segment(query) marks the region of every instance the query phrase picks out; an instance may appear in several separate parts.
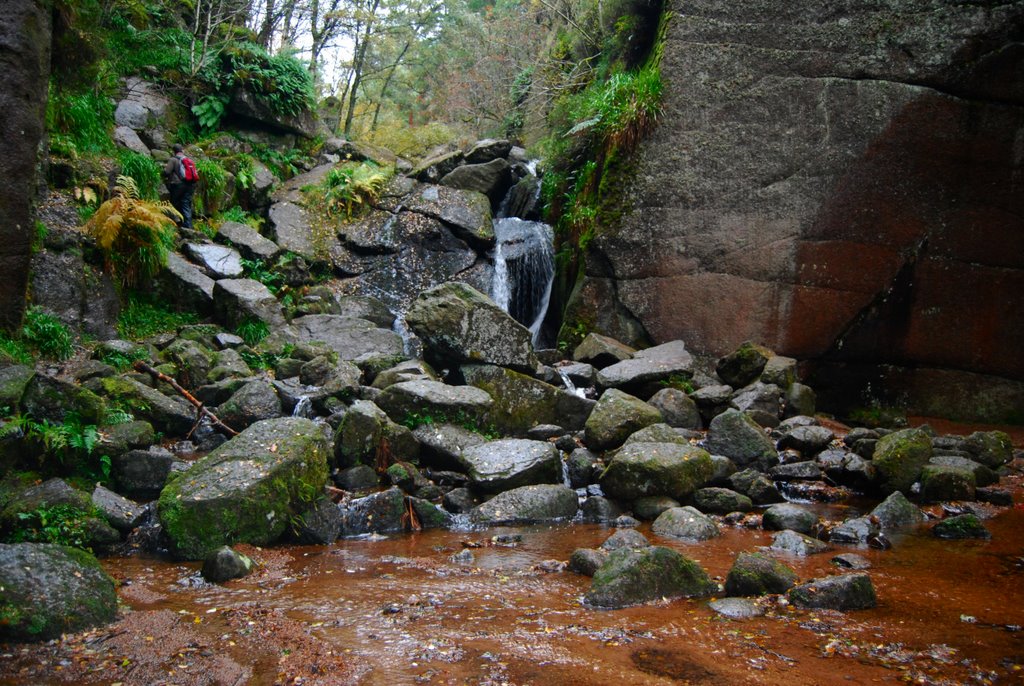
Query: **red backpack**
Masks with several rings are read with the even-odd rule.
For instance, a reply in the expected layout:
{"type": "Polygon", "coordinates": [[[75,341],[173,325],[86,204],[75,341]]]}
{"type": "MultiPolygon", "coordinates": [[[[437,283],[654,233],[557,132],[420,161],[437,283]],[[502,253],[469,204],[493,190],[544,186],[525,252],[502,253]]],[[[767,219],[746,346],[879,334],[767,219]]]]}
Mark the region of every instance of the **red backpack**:
{"type": "Polygon", "coordinates": [[[182,177],[185,182],[194,183],[199,180],[199,174],[195,164],[189,157],[181,157],[182,173],[182,177]]]}

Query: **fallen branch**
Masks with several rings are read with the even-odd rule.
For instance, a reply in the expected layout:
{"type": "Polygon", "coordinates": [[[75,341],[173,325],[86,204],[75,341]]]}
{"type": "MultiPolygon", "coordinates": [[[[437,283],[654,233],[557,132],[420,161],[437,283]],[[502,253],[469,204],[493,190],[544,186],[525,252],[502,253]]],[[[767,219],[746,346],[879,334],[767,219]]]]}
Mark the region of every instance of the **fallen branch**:
{"type": "Polygon", "coordinates": [[[140,360],[134,362],[133,368],[138,371],[146,373],[158,380],[166,382],[198,410],[197,422],[204,416],[208,417],[214,426],[218,427],[230,436],[237,436],[239,432],[226,425],[200,401],[185,389],[174,379],[140,360]]]}

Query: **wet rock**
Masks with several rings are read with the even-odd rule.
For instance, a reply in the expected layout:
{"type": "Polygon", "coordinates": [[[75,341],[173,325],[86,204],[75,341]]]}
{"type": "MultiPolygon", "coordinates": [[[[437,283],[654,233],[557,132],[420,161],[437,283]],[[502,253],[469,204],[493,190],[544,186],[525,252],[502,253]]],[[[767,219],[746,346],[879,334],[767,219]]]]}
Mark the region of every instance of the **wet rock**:
{"type": "Polygon", "coordinates": [[[467,513],[479,504],[472,492],[467,488],[462,487],[455,488],[444,494],[443,501],[444,507],[451,512],[458,514],[467,513]]]}
{"type": "Polygon", "coordinates": [[[611,449],[619,446],[633,433],[645,427],[663,421],[660,412],[640,399],[615,389],[608,389],[603,393],[586,421],[585,428],[584,441],[589,448],[599,451],[611,449]]]}
{"type": "Polygon", "coordinates": [[[511,141],[503,139],[484,139],[475,143],[471,149],[465,154],[465,162],[468,164],[477,164],[489,162],[495,159],[504,159],[508,157],[512,147],[511,141]]]}
{"type": "Polygon", "coordinates": [[[650,541],[641,533],[633,529],[619,529],[601,544],[600,549],[609,552],[623,548],[643,548],[651,545],[650,541]]]}
{"type": "Polygon", "coordinates": [[[145,513],[145,506],[129,500],[106,488],[101,485],[97,484],[93,491],[91,498],[91,503],[103,516],[110,525],[121,532],[127,532],[136,527],[145,513]]]}
{"type": "Polygon", "coordinates": [[[507,523],[525,523],[573,518],[578,509],[577,497],[575,491],[562,485],[531,485],[513,489],[500,494],[471,510],[470,517],[474,522],[490,524],[507,523]]]}
{"type": "Polygon", "coordinates": [[[521,435],[538,424],[556,425],[570,431],[582,430],[596,402],[513,370],[489,365],[468,365],[460,368],[466,383],[485,391],[495,400],[490,413],[490,419],[498,430],[506,434],[521,435]]]}
{"type": "Polygon", "coordinates": [[[775,355],[768,359],[760,375],[759,379],[762,383],[769,384],[773,384],[784,390],[788,389],[796,382],[797,360],[786,356],[775,355]]]}
{"type": "Polygon", "coordinates": [[[869,560],[860,555],[853,553],[843,553],[833,557],[830,561],[835,566],[846,569],[863,570],[870,568],[872,566],[869,560]]]}
{"type": "Polygon", "coordinates": [[[780,531],[785,530],[791,530],[808,535],[816,528],[818,521],[817,515],[803,507],[788,503],[783,503],[770,506],[764,513],[762,520],[762,527],[766,530],[780,531]]]}
{"type": "Polygon", "coordinates": [[[712,600],[708,603],[708,607],[719,615],[731,619],[748,619],[763,616],[765,612],[764,608],[759,605],[754,601],[744,598],[729,597],[712,600]]]}
{"type": "Polygon", "coordinates": [[[756,382],[736,391],[733,395],[731,402],[732,406],[751,417],[757,424],[763,427],[774,427],[778,425],[782,412],[782,390],[777,386],[756,382]]]}
{"type": "Polygon", "coordinates": [[[462,465],[460,458],[464,450],[483,444],[487,441],[482,435],[464,427],[446,423],[430,423],[418,426],[413,432],[414,437],[418,440],[421,446],[421,458],[424,464],[441,469],[462,470],[462,465]]]}
{"type": "Polygon", "coordinates": [[[311,499],[310,494],[319,494],[327,478],[329,446],[319,427],[309,420],[298,418],[281,418],[258,422],[192,465],[189,469],[169,481],[159,499],[159,517],[171,541],[171,550],[177,557],[195,559],[222,545],[240,542],[264,545],[274,542],[285,532],[291,517],[300,513],[304,503],[311,499]]]}
{"type": "Polygon", "coordinates": [[[214,283],[213,294],[214,311],[219,321],[229,328],[237,328],[242,322],[255,320],[263,322],[273,329],[285,326],[286,322],[282,308],[275,296],[262,283],[249,279],[222,279],[214,283]]]}
{"type": "Polygon", "coordinates": [[[447,528],[451,526],[454,520],[452,516],[449,512],[437,505],[425,499],[417,497],[412,497],[407,500],[411,505],[416,516],[416,519],[422,529],[441,528],[447,528]]]}
{"type": "Polygon", "coordinates": [[[784,500],[772,481],[766,476],[752,469],[747,469],[729,476],[728,483],[733,490],[748,496],[755,505],[762,505],[781,502],[784,500]]]}
{"type": "Polygon", "coordinates": [[[780,440],[778,444],[779,449],[794,448],[809,458],[828,448],[834,438],[834,434],[831,430],[821,426],[800,426],[788,431],[780,440]]]}
{"type": "Polygon", "coordinates": [[[660,345],[635,352],[631,359],[624,360],[599,370],[597,376],[597,384],[603,388],[615,388],[645,398],[652,396],[660,387],[660,382],[667,382],[675,379],[687,380],[693,377],[693,357],[686,349],[683,341],[672,341],[660,345]]]}
{"type": "Polygon", "coordinates": [[[872,462],[879,475],[880,487],[886,494],[898,490],[908,494],[912,485],[920,476],[921,470],[928,462],[932,455],[931,439],[929,435],[920,429],[905,429],[881,437],[876,446],[872,462]]]}
{"type": "Polygon", "coordinates": [[[480,421],[486,416],[493,404],[493,400],[489,394],[482,390],[469,386],[451,386],[435,381],[409,381],[391,385],[382,392],[376,403],[395,421],[401,423],[413,415],[429,416],[435,418],[455,418],[463,416],[471,420],[480,421]]]}
{"type": "Polygon", "coordinates": [[[566,459],[566,470],[569,481],[569,485],[573,488],[581,488],[590,484],[594,479],[595,466],[598,462],[598,456],[586,448],[575,448],[566,459]]]}
{"type": "Polygon", "coordinates": [[[539,365],[532,348],[530,332],[479,291],[464,283],[450,282],[422,292],[405,315],[409,326],[423,342],[428,362],[433,358],[446,364],[492,364],[531,374],[539,365]]]}
{"type": "Polygon", "coordinates": [[[741,552],[737,557],[727,576],[725,584],[725,593],[731,596],[758,596],[768,594],[781,594],[793,587],[797,580],[797,574],[793,569],[765,555],[758,553],[741,552]]]}
{"type": "Polygon", "coordinates": [[[816,395],[813,389],[801,383],[793,383],[787,390],[785,394],[785,403],[784,416],[807,415],[814,415],[816,408],[816,395]]]}
{"type": "MultiPolygon", "coordinates": [[[[29,382],[35,374],[34,370],[26,366],[15,364],[0,367],[0,408],[18,408],[25,390],[29,382]]],[[[2,358],[0,358],[0,364],[2,364],[2,358]]]]}
{"type": "Polygon", "coordinates": [[[492,203],[500,202],[512,184],[513,179],[511,171],[511,165],[504,159],[494,159],[489,162],[478,164],[464,164],[457,167],[440,179],[438,184],[464,190],[480,192],[487,196],[492,203]]]}
{"type": "Polygon", "coordinates": [[[582,575],[592,577],[596,572],[607,560],[609,554],[607,550],[589,549],[580,548],[575,550],[571,555],[568,564],[569,570],[582,575]]]}
{"type": "Polygon", "coordinates": [[[806,609],[829,609],[843,611],[874,608],[877,604],[877,598],[870,577],[864,573],[852,573],[839,576],[817,579],[795,587],[788,592],[789,601],[795,606],[806,609]]]}
{"type": "Polygon", "coordinates": [[[253,228],[245,224],[227,221],[222,223],[218,230],[218,238],[228,240],[244,258],[251,260],[259,260],[269,263],[281,253],[281,248],[274,242],[266,238],[253,228]]]}
{"type": "Polygon", "coordinates": [[[738,471],[736,465],[728,458],[724,456],[711,454],[711,458],[713,471],[709,483],[715,486],[729,485],[729,478],[738,471]]]}
{"type": "Polygon", "coordinates": [[[710,487],[697,490],[694,495],[694,505],[702,512],[710,514],[727,514],[733,512],[750,512],[754,507],[749,497],[726,488],[710,487]]]}
{"type": "Polygon", "coordinates": [[[627,445],[634,443],[672,443],[680,445],[690,445],[689,437],[682,432],[671,427],[667,424],[663,423],[657,423],[643,428],[631,434],[624,444],[627,445]]]}
{"type": "Polygon", "coordinates": [[[216,408],[215,414],[226,424],[236,430],[240,431],[260,421],[280,417],[283,413],[281,401],[276,390],[272,384],[262,379],[258,379],[246,383],[225,402],[216,408]]]}
{"type": "Polygon", "coordinates": [[[921,469],[921,498],[927,502],[937,502],[955,500],[974,500],[976,485],[974,472],[960,467],[928,464],[921,469]]]}
{"type": "Polygon", "coordinates": [[[671,427],[691,429],[700,429],[702,425],[700,413],[695,403],[684,391],[673,388],[664,388],[654,394],[647,402],[654,407],[659,410],[666,424],[671,427]]]}
{"type": "Polygon", "coordinates": [[[467,565],[472,565],[475,561],[475,557],[470,549],[464,549],[450,556],[449,560],[456,564],[467,565]]]}
{"type": "Polygon", "coordinates": [[[611,523],[612,526],[616,528],[635,528],[641,525],[639,521],[631,516],[626,514],[622,514],[614,519],[611,523]]]}
{"type": "Polygon", "coordinates": [[[719,528],[713,520],[692,507],[687,506],[666,510],[653,522],[651,530],[657,535],[668,536],[690,542],[699,542],[720,536],[719,528]]]}
{"type": "Polygon", "coordinates": [[[637,549],[624,548],[611,553],[605,563],[595,572],[591,587],[583,599],[588,605],[600,608],[618,608],[641,604],[662,598],[695,597],[707,596],[715,592],[716,586],[699,564],[671,549],[659,546],[651,546],[637,549]]]}
{"type": "Polygon", "coordinates": [[[102,625],[114,620],[117,612],[117,599],[114,583],[91,554],[79,549],[49,544],[21,543],[12,545],[0,544],[0,605],[3,609],[4,621],[0,623],[0,639],[7,641],[38,641],[52,639],[93,626],[102,625]]]}
{"type": "Polygon", "coordinates": [[[581,513],[585,521],[592,522],[617,525],[616,523],[623,514],[622,508],[610,499],[597,495],[592,495],[585,500],[581,507],[581,513]]]}
{"type": "Polygon", "coordinates": [[[888,530],[920,524],[927,520],[924,513],[900,492],[896,491],[891,494],[871,511],[870,517],[877,521],[883,530],[888,530]]]}
{"type": "Polygon", "coordinates": [[[462,163],[465,154],[461,151],[454,151],[435,156],[428,157],[410,172],[409,176],[425,182],[435,183],[462,163]]]}
{"type": "Polygon", "coordinates": [[[437,380],[436,374],[423,360],[406,360],[388,369],[379,372],[375,377],[372,384],[374,388],[384,389],[391,385],[405,381],[428,380],[437,380]]]}
{"type": "Polygon", "coordinates": [[[756,465],[766,468],[776,463],[778,459],[775,446],[760,426],[744,413],[734,410],[727,410],[713,419],[710,424],[707,438],[704,447],[709,453],[727,456],[738,466],[756,465]]]}
{"type": "Polygon", "coordinates": [[[253,561],[246,556],[225,545],[211,552],[204,558],[201,573],[204,578],[212,583],[222,583],[229,580],[246,576],[251,572],[254,565],[253,561]]]}
{"type": "Polygon", "coordinates": [[[705,425],[711,422],[713,418],[730,408],[733,391],[733,387],[726,385],[703,386],[689,395],[698,408],[705,425]]]}
{"type": "Polygon", "coordinates": [[[801,557],[824,552],[828,549],[828,545],[820,540],[792,531],[783,531],[774,535],[771,549],[777,551],[801,557]]]}
{"type": "Polygon", "coordinates": [[[855,544],[866,544],[879,534],[880,528],[870,517],[856,517],[844,521],[832,529],[829,535],[829,540],[834,543],[855,544]]]}
{"type": "Polygon", "coordinates": [[[631,359],[636,352],[635,349],[609,337],[594,333],[589,333],[573,351],[573,360],[588,363],[599,369],[610,366],[621,361],[631,359]]]}
{"type": "Polygon", "coordinates": [[[944,519],[932,528],[932,534],[937,538],[950,540],[971,539],[991,539],[991,534],[975,514],[963,514],[944,519]]]}
{"type": "Polygon", "coordinates": [[[340,536],[354,536],[372,533],[393,533],[405,530],[406,526],[405,519],[407,517],[405,495],[397,488],[393,487],[389,489],[350,501],[347,506],[341,507],[342,519],[340,536]]]}
{"type": "Polygon", "coordinates": [[[769,471],[769,476],[776,481],[814,481],[822,479],[822,472],[819,466],[813,460],[779,465],[772,467],[769,471]]]}
{"type": "Polygon", "coordinates": [[[368,353],[373,353],[385,356],[402,356],[403,344],[400,336],[389,329],[381,328],[373,322],[365,319],[325,314],[323,315],[308,315],[296,318],[290,323],[298,341],[307,342],[315,341],[324,344],[330,350],[336,352],[340,360],[352,361],[368,353]]]}
{"type": "Polygon", "coordinates": [[[990,468],[980,463],[965,457],[953,455],[944,454],[942,455],[933,455],[929,462],[932,465],[953,467],[970,471],[974,476],[976,487],[982,487],[988,486],[998,482],[999,476],[990,468]]]}
{"type": "Polygon", "coordinates": [[[334,435],[334,455],[336,463],[341,467],[350,467],[359,463],[370,464],[374,462],[388,419],[387,415],[372,402],[356,399],[344,415],[334,435]]]}
{"type": "Polygon", "coordinates": [[[981,502],[1003,507],[1008,507],[1013,505],[1013,496],[1012,492],[1006,489],[985,487],[980,487],[976,489],[976,497],[981,502]]]}
{"type": "Polygon", "coordinates": [[[100,437],[95,449],[99,454],[114,457],[122,454],[131,449],[143,448],[152,445],[155,441],[155,431],[149,422],[142,420],[134,420],[126,423],[100,426],[100,437]]]}
{"type": "Polygon", "coordinates": [[[734,351],[718,360],[715,370],[717,374],[725,383],[734,387],[740,387],[745,386],[759,377],[770,359],[774,356],[773,352],[763,346],[747,341],[734,351]]]}
{"type": "Polygon", "coordinates": [[[688,498],[711,477],[710,456],[703,450],[687,444],[665,443],[631,443],[622,447],[611,461],[599,480],[603,489],[610,497],[631,500],[641,497],[662,495],[678,499],[688,498]]]}
{"type": "Polygon", "coordinates": [[[137,499],[146,501],[156,498],[165,485],[176,464],[182,465],[170,451],[158,446],[154,446],[147,450],[134,450],[112,457],[111,471],[120,492],[137,499]]]}
{"type": "Polygon", "coordinates": [[[975,432],[968,436],[964,442],[964,446],[972,455],[974,460],[994,469],[1007,463],[1013,458],[1013,449],[1011,440],[1006,432],[998,431],[991,431],[987,432],[975,432]]]}
{"type": "Polygon", "coordinates": [[[339,470],[334,476],[333,480],[338,487],[344,490],[355,492],[375,489],[378,485],[378,476],[374,469],[368,465],[360,464],[348,468],[339,470]]]}
{"type": "Polygon", "coordinates": [[[77,416],[83,424],[98,424],[102,422],[106,407],[104,399],[84,387],[37,372],[26,384],[21,400],[22,413],[30,415],[37,421],[47,420],[51,422],[62,423],[66,420],[69,413],[77,416]]]}
{"type": "Polygon", "coordinates": [[[551,443],[521,439],[499,439],[467,448],[462,452],[459,461],[477,489],[488,492],[498,492],[532,484],[556,482],[560,480],[561,464],[558,450],[551,443]]]}
{"type": "Polygon", "coordinates": [[[176,381],[187,389],[194,389],[206,383],[208,375],[212,367],[213,359],[212,352],[202,345],[195,341],[179,338],[162,351],[160,356],[163,361],[174,365],[177,370],[175,377],[176,381]]]}
{"type": "Polygon", "coordinates": [[[296,521],[293,525],[293,534],[300,543],[314,545],[328,545],[332,543],[338,538],[342,524],[342,514],[338,506],[328,498],[322,497],[301,511],[296,521]]]}
{"type": "Polygon", "coordinates": [[[465,190],[443,186],[428,186],[417,192],[408,194],[404,200],[406,209],[440,221],[450,228],[457,237],[476,247],[486,249],[493,246],[495,241],[490,203],[486,195],[475,190],[465,190]]]}

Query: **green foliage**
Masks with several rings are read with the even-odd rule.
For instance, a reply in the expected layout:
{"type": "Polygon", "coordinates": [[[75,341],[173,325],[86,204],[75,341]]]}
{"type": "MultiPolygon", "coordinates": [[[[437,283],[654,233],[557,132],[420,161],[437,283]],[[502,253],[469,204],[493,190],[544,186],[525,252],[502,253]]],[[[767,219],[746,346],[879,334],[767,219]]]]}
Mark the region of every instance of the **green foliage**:
{"type": "Polygon", "coordinates": [[[197,104],[193,105],[191,109],[202,131],[207,132],[213,131],[217,129],[226,111],[227,104],[229,99],[227,95],[223,94],[214,94],[202,97],[197,104]]]}
{"type": "Polygon", "coordinates": [[[450,415],[444,412],[433,412],[426,410],[420,412],[408,412],[400,423],[410,429],[414,429],[422,425],[451,424],[459,426],[465,429],[479,434],[489,440],[500,438],[500,434],[493,425],[482,425],[478,419],[462,410],[450,415]]]}
{"type": "Polygon", "coordinates": [[[660,113],[663,88],[659,69],[655,66],[650,66],[635,72],[614,74],[606,81],[593,83],[583,91],[569,100],[568,107],[571,118],[577,122],[566,134],[571,136],[586,131],[601,137],[606,144],[633,146],[653,127],[660,113]]]}
{"type": "Polygon", "coordinates": [[[314,100],[314,86],[312,76],[306,67],[295,58],[285,54],[269,55],[264,49],[253,43],[238,42],[227,46],[223,53],[223,63],[225,72],[231,75],[232,86],[243,86],[269,106],[271,110],[280,115],[294,115],[313,106],[314,100]]]}
{"type": "Polygon", "coordinates": [[[113,145],[110,133],[113,127],[114,106],[109,97],[97,88],[92,88],[80,93],[65,92],[51,84],[46,115],[47,129],[50,133],[50,145],[52,153],[74,158],[82,154],[100,154],[112,151],[113,145]]]}
{"type": "Polygon", "coordinates": [[[447,124],[437,122],[433,122],[420,126],[408,126],[404,121],[392,126],[384,126],[368,134],[367,141],[371,143],[388,149],[400,156],[410,158],[421,158],[430,150],[439,146],[455,142],[458,137],[447,124]]]}
{"type": "Polygon", "coordinates": [[[128,340],[141,340],[160,333],[177,331],[181,326],[197,323],[199,319],[196,313],[189,311],[177,311],[170,308],[166,302],[149,291],[136,291],[127,289],[122,291],[122,305],[118,320],[118,333],[121,338],[128,340]]]}
{"type": "Polygon", "coordinates": [[[211,214],[217,211],[223,199],[227,181],[227,173],[225,169],[217,160],[198,158],[195,162],[200,179],[194,197],[194,203],[195,213],[200,215],[211,214]]]}
{"type": "Polygon", "coordinates": [[[269,327],[266,322],[253,318],[246,318],[240,322],[236,328],[235,333],[243,339],[250,347],[255,346],[269,335],[269,327]]]}
{"type": "Polygon", "coordinates": [[[227,221],[249,225],[258,229],[260,223],[260,219],[254,215],[247,212],[237,205],[235,205],[222,211],[217,216],[218,223],[229,222],[227,221]]]}
{"type": "Polygon", "coordinates": [[[297,165],[304,155],[301,150],[294,148],[289,148],[282,150],[276,149],[266,145],[258,144],[252,144],[252,156],[273,171],[278,178],[289,178],[299,173],[300,169],[297,165]]]}
{"type": "Polygon", "coordinates": [[[0,427],[0,438],[18,436],[28,443],[38,447],[39,465],[61,473],[68,472],[94,480],[98,478],[109,479],[110,471],[110,460],[93,454],[100,437],[97,425],[84,423],[76,413],[68,413],[62,423],[48,420],[37,420],[29,414],[7,417],[0,427]]]}
{"type": "Polygon", "coordinates": [[[18,513],[18,527],[7,537],[10,543],[26,542],[50,543],[86,549],[89,538],[88,529],[88,521],[94,514],[68,504],[61,504],[48,507],[42,507],[32,511],[18,513]]]}
{"type": "Polygon", "coordinates": [[[24,341],[19,339],[8,337],[7,335],[0,333],[0,363],[9,362],[29,366],[34,365],[34,360],[30,349],[24,341]]]}
{"type": "Polygon", "coordinates": [[[148,360],[149,356],[147,349],[141,346],[137,346],[125,351],[107,349],[103,349],[97,357],[100,361],[113,367],[119,371],[123,371],[131,367],[134,362],[138,360],[148,360]]]}
{"type": "Polygon", "coordinates": [[[39,252],[43,247],[48,231],[46,224],[39,220],[36,220],[34,224],[34,228],[31,248],[33,252],[39,252]]]}
{"type": "Polygon", "coordinates": [[[669,378],[661,380],[659,384],[664,387],[677,389],[689,394],[693,393],[696,389],[691,379],[678,374],[672,374],[669,378]]]}
{"type": "Polygon", "coordinates": [[[310,205],[314,207],[326,218],[335,218],[342,217],[347,220],[359,215],[377,200],[391,176],[390,171],[379,167],[371,162],[348,163],[330,170],[321,184],[309,190],[310,205]]]}
{"type": "Polygon", "coordinates": [[[278,352],[266,351],[258,352],[247,346],[242,346],[237,349],[238,353],[249,367],[254,370],[273,370],[281,360],[289,357],[294,349],[294,345],[288,344],[283,347],[282,351],[278,352]]]}
{"type": "Polygon", "coordinates": [[[41,356],[52,359],[65,360],[71,357],[74,352],[74,342],[72,334],[60,320],[37,307],[33,307],[27,310],[24,323],[21,332],[21,341],[27,346],[39,352],[41,356]]]}
{"type": "Polygon", "coordinates": [[[245,272],[246,277],[257,281],[267,287],[274,295],[278,295],[284,286],[284,277],[279,273],[268,269],[265,263],[259,260],[254,260],[242,259],[241,264],[245,272]]]}
{"type": "Polygon", "coordinates": [[[236,157],[234,172],[236,182],[240,188],[249,189],[253,187],[255,183],[255,162],[253,158],[246,154],[241,154],[236,157]]]}
{"type": "Polygon", "coordinates": [[[133,179],[138,190],[138,197],[145,200],[158,200],[158,190],[162,181],[162,167],[150,157],[128,149],[123,148],[118,150],[116,155],[122,175],[133,179]]]}
{"type": "Polygon", "coordinates": [[[103,203],[84,227],[95,239],[98,247],[103,254],[107,271],[115,276],[124,286],[133,286],[155,275],[166,263],[168,252],[173,248],[177,233],[175,219],[180,219],[180,215],[169,203],[140,200],[138,187],[130,177],[120,176],[117,180],[117,189],[113,198],[103,203]]]}

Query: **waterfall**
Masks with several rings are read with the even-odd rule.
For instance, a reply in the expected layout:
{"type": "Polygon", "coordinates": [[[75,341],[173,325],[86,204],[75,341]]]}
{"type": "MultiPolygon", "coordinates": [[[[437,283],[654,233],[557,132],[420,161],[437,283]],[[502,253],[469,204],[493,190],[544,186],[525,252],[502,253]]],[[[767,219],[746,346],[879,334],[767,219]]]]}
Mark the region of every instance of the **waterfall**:
{"type": "Polygon", "coordinates": [[[548,309],[555,271],[554,264],[553,231],[549,225],[512,216],[517,210],[524,212],[527,217],[539,197],[540,185],[536,177],[536,161],[526,164],[528,175],[510,189],[501,203],[493,224],[496,239],[491,297],[502,309],[530,330],[534,347],[539,347],[541,329],[548,309]],[[513,202],[516,194],[529,194],[530,203],[513,202]]]}
{"type": "Polygon", "coordinates": [[[565,371],[558,367],[554,367],[555,370],[561,378],[564,386],[567,391],[579,397],[584,398],[586,397],[585,389],[577,388],[565,371]]]}
{"type": "Polygon", "coordinates": [[[534,346],[538,345],[542,325],[548,308],[554,276],[553,233],[551,227],[546,224],[509,217],[496,219],[494,223],[497,245],[494,255],[495,264],[491,292],[492,299],[505,311],[530,330],[534,346]]]}
{"type": "Polygon", "coordinates": [[[295,417],[311,418],[317,415],[316,414],[312,405],[312,401],[310,397],[306,395],[302,395],[298,397],[295,407],[292,412],[292,416],[295,417]]]}

